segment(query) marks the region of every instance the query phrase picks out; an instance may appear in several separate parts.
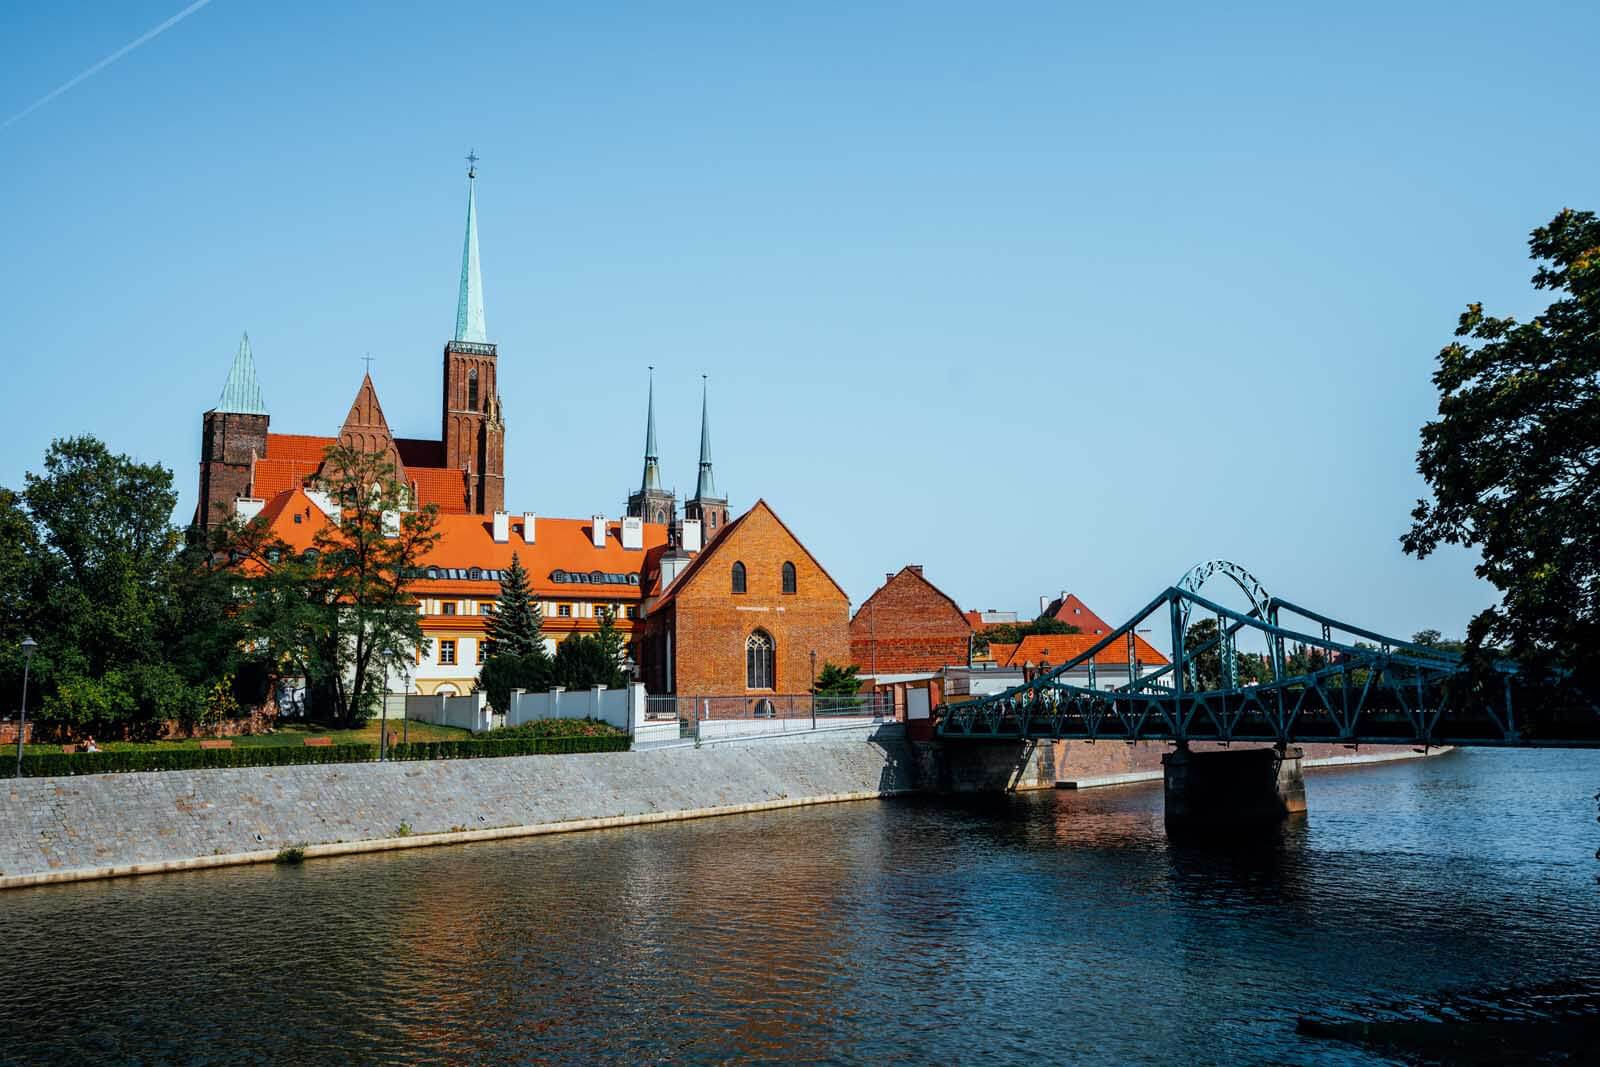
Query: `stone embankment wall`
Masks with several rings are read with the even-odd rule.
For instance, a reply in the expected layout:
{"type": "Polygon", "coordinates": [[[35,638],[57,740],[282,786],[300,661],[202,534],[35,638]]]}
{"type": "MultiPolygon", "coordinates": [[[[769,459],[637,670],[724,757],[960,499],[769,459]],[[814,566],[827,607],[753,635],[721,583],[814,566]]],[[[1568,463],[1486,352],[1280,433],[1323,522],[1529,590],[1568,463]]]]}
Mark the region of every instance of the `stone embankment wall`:
{"type": "Polygon", "coordinates": [[[312,856],[636,824],[898,794],[914,788],[905,742],[894,735],[867,741],[859,737],[827,743],[771,743],[604,754],[115,774],[77,777],[12,779],[0,783],[0,888],[269,860],[285,847],[303,847],[312,856]]]}

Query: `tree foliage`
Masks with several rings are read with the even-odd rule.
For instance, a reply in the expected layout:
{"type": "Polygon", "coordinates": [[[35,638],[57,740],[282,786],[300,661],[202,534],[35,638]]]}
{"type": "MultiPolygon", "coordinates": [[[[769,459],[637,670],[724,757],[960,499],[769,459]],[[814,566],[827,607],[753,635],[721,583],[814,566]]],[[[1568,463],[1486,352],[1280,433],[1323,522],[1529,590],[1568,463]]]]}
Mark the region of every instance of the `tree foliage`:
{"type": "Polygon", "coordinates": [[[985,647],[990,643],[1019,644],[1025,637],[1037,635],[1077,634],[1081,628],[1046,615],[1042,615],[1027,623],[1003,623],[989,625],[977,635],[980,646],[985,647]]]}
{"type": "Polygon", "coordinates": [[[487,638],[492,650],[491,655],[504,655],[518,657],[547,654],[544,638],[542,612],[531,592],[528,574],[517,554],[513,553],[511,563],[500,583],[500,591],[495,610],[487,624],[487,638]]]}
{"type": "Polygon", "coordinates": [[[1432,500],[1419,500],[1402,543],[1406,551],[1422,559],[1444,544],[1477,548],[1482,556],[1476,572],[1501,592],[1501,603],[1477,614],[1466,628],[1467,657],[1480,663],[1497,644],[1527,668],[1564,671],[1591,690],[1600,680],[1600,223],[1592,212],[1564,210],[1530,237],[1531,258],[1539,263],[1532,284],[1560,296],[1530,322],[1488,315],[1480,303],[1470,304],[1457,322],[1456,339],[1441,350],[1433,380],[1439,392],[1438,417],[1423,427],[1417,467],[1432,491],[1432,500]]]}
{"type": "Polygon", "coordinates": [[[813,694],[821,696],[851,696],[860,692],[861,682],[857,675],[858,668],[854,665],[843,666],[826,661],[821,667],[812,690],[813,694]]]}
{"type": "Polygon", "coordinates": [[[615,627],[614,615],[608,610],[602,610],[600,630],[595,634],[571,634],[557,648],[552,666],[552,684],[561,686],[569,690],[588,689],[596,685],[603,685],[609,688],[626,688],[630,680],[623,666],[624,647],[621,634],[615,627]]]}
{"type": "Polygon", "coordinates": [[[237,566],[249,589],[243,620],[251,642],[264,651],[280,675],[304,677],[315,712],[336,723],[358,725],[376,712],[390,676],[409,665],[417,649],[427,647],[415,600],[406,587],[411,574],[438,540],[436,507],[405,511],[410,495],[385,456],[335,444],[325,454],[318,487],[340,505],[340,519],[316,532],[309,550],[300,554],[277,538],[260,518],[228,527],[218,545],[237,566]]]}
{"type": "Polygon", "coordinates": [[[509,711],[511,690],[521,689],[531,692],[546,692],[552,684],[552,659],[542,647],[538,652],[521,655],[496,654],[487,657],[480,670],[476,688],[486,693],[488,701],[497,713],[504,714],[509,711]]]}

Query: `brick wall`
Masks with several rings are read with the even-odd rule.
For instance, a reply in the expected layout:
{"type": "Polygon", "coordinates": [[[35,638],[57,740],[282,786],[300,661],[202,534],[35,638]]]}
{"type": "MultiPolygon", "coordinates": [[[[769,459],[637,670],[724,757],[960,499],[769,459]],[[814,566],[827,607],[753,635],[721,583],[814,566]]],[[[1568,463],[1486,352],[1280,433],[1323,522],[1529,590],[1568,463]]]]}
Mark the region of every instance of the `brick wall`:
{"type": "Polygon", "coordinates": [[[904,673],[936,670],[941,667],[966,664],[971,627],[955,603],[922,575],[920,567],[908,566],[893,576],[864,603],[850,623],[850,660],[866,673],[904,673]]]}
{"type": "Polygon", "coordinates": [[[681,578],[668,608],[647,618],[641,650],[646,657],[646,679],[661,678],[647,658],[660,655],[661,641],[650,639],[670,626],[673,636],[674,688],[677,693],[738,695],[747,693],[746,642],[757,628],[766,631],[775,642],[773,694],[805,693],[811,686],[811,653],[815,650],[817,670],[827,663],[849,664],[848,597],[836,586],[765,504],[760,503],[711,545],[703,562],[681,578]],[[746,593],[732,593],[731,567],[741,561],[746,571],[746,593]],[[789,561],[796,568],[796,593],[782,593],[782,566],[789,561]]]}
{"type": "Polygon", "coordinates": [[[250,495],[253,457],[266,455],[266,443],[269,421],[267,416],[218,412],[212,411],[203,416],[199,495],[196,517],[203,523],[223,522],[232,515],[234,499],[250,495]]]}

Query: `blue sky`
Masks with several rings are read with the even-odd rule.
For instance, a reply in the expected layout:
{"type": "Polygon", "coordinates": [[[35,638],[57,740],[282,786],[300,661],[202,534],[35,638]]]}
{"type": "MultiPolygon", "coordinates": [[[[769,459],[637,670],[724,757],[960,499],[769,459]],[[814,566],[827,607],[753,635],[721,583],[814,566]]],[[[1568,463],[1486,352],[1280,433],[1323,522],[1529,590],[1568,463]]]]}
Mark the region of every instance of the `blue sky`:
{"type": "MultiPolygon", "coordinates": [[[[1584,4],[1181,5],[1177,4],[329,4],[217,1],[0,131],[0,324],[6,348],[0,484],[17,485],[55,437],[84,432],[177,471],[181,519],[192,511],[201,411],[215,403],[241,330],[249,329],[275,431],[334,433],[356,390],[368,351],[389,422],[399,435],[437,435],[440,351],[453,325],[469,147],[481,154],[480,217],[489,335],[500,345],[510,506],[555,515],[615,514],[640,473],[646,364],[655,364],[663,473],[685,495],[694,487],[700,373],[710,374],[717,481],[738,510],[765,496],[859,603],[886,573],[913,561],[966,607],[1032,610],[1039,594],[1067,589],[1118,621],[1200,559],[1235,558],[1281,595],[1393,632],[1460,629],[1491,596],[1460,551],[1415,563],[1396,542],[1422,486],[1413,469],[1417,427],[1433,413],[1432,360],[1468,300],[1524,315],[1544,304],[1527,283],[1526,233],[1565,206],[1596,207],[1592,42],[1600,38],[1600,9],[1584,4]]],[[[0,122],[184,8],[181,0],[0,6],[0,122]]]]}

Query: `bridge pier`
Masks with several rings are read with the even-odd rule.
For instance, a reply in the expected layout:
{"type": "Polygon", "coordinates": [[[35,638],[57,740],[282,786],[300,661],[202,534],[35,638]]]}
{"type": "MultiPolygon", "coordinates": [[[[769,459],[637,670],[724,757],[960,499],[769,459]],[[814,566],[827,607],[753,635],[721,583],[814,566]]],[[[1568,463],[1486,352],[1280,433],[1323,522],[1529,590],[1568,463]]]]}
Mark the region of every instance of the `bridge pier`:
{"type": "Polygon", "coordinates": [[[1198,752],[1182,745],[1162,757],[1167,831],[1198,836],[1221,836],[1279,825],[1290,816],[1305,813],[1306,805],[1302,767],[1303,751],[1300,747],[1232,749],[1198,752]]]}

